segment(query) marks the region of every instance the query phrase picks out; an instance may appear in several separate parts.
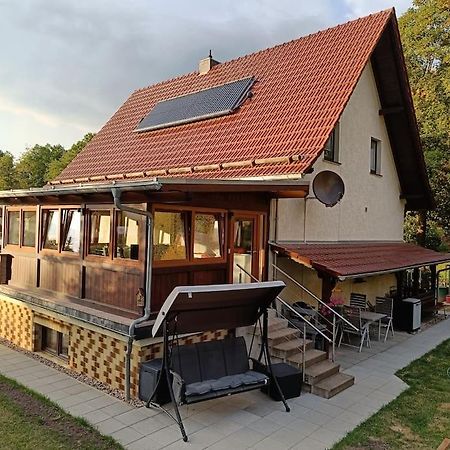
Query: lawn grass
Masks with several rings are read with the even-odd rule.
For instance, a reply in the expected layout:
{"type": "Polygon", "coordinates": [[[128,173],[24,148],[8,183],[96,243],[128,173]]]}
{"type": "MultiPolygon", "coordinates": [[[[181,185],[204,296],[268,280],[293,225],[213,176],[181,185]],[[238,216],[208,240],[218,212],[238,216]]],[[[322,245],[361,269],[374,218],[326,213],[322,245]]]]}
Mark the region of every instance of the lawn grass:
{"type": "Polygon", "coordinates": [[[104,449],[124,449],[111,438],[103,436],[83,419],[73,417],[66,413],[55,404],[43,396],[28,389],[12,380],[0,375],[0,450],[20,449],[27,450],[81,449],[85,450],[104,449]]]}
{"type": "Polygon", "coordinates": [[[398,372],[397,375],[410,386],[407,390],[377,413],[348,434],[344,439],[334,446],[332,450],[369,449],[377,450],[386,449],[407,449],[422,450],[436,449],[445,438],[450,436],[450,340],[447,340],[430,352],[398,372]]]}

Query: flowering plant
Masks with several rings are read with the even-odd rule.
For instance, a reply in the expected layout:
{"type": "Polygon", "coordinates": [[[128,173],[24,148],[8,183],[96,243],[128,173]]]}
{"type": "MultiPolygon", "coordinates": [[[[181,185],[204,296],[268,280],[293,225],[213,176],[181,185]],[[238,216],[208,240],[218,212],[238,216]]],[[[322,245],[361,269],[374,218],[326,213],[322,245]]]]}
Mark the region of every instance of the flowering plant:
{"type": "MultiPolygon", "coordinates": [[[[332,309],[334,309],[339,306],[344,304],[344,300],[340,297],[334,296],[332,296],[328,304],[328,306],[332,309]]],[[[323,306],[321,306],[320,311],[321,314],[326,317],[332,315],[332,313],[327,307],[323,306]]]]}

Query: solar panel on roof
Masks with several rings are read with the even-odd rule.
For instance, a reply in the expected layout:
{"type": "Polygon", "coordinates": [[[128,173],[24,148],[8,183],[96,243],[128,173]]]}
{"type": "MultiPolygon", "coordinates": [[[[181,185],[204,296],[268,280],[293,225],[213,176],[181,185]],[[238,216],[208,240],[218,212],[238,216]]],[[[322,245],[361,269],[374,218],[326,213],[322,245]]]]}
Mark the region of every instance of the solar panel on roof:
{"type": "Polygon", "coordinates": [[[229,114],[239,107],[242,102],[245,98],[253,84],[254,78],[250,77],[193,93],[158,102],[150,112],[139,124],[135,131],[139,132],[159,129],[188,123],[229,114]]]}

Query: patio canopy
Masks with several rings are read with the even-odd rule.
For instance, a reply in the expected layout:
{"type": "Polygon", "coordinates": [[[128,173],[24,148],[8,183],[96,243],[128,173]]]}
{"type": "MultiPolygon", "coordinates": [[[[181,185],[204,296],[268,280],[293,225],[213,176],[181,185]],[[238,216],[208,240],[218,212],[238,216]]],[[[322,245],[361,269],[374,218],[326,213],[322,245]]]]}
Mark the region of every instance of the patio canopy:
{"type": "Polygon", "coordinates": [[[281,281],[242,284],[235,284],[192,286],[178,286],[171,292],[162,306],[152,330],[152,336],[162,335],[161,326],[165,320],[173,321],[176,317],[176,333],[190,333],[235,328],[254,324],[263,310],[267,308],[286,285],[281,281]]]}
{"type": "Polygon", "coordinates": [[[411,268],[444,263],[450,261],[450,253],[441,253],[418,246],[401,242],[364,242],[353,243],[302,244],[296,243],[270,243],[273,250],[311,268],[330,274],[342,281],[348,278],[356,278],[385,273],[389,273],[411,268]]]}

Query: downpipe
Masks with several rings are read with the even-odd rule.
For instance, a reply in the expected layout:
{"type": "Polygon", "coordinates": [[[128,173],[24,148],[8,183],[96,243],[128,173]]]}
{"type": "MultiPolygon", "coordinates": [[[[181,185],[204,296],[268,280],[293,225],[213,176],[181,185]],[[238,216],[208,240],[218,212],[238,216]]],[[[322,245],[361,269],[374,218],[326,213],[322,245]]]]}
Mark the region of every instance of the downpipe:
{"type": "MultiPolygon", "coordinates": [[[[131,360],[132,348],[135,337],[135,329],[137,325],[146,321],[150,318],[150,305],[152,281],[152,269],[153,247],[153,216],[151,212],[130,207],[121,203],[121,191],[116,188],[112,188],[111,191],[114,201],[114,206],[118,209],[125,212],[146,217],[146,231],[147,235],[146,246],[146,263],[145,286],[144,315],[136,319],[130,324],[129,329],[127,347],[125,358],[125,393],[127,402],[131,399],[130,389],[131,367],[131,360]]],[[[155,190],[159,189],[160,186],[156,186],[155,190]]]]}

